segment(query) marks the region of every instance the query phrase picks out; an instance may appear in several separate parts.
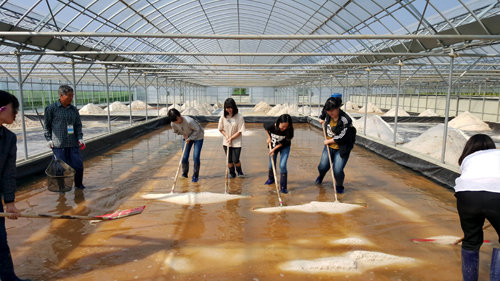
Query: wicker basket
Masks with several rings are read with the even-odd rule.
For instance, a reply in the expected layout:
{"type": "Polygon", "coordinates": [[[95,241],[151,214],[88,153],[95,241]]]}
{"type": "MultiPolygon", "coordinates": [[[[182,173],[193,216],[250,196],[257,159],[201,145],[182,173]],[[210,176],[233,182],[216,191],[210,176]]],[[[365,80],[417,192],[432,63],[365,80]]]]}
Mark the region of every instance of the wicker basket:
{"type": "Polygon", "coordinates": [[[63,161],[58,159],[52,159],[47,168],[45,172],[48,177],[48,190],[55,192],[66,192],[71,191],[73,185],[75,170],[63,161]]]}

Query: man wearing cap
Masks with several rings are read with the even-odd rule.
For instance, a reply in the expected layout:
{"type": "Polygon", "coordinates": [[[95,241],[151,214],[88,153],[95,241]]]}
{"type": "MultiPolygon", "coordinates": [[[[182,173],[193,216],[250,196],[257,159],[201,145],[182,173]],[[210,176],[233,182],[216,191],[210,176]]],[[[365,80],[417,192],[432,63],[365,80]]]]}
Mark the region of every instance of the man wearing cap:
{"type": "Polygon", "coordinates": [[[321,122],[324,127],[326,134],[326,138],[324,141],[324,147],[318,168],[319,175],[314,182],[318,185],[322,183],[324,177],[330,168],[330,161],[327,153],[330,153],[332,161],[337,193],[344,193],[344,181],[345,175],[343,170],[347,162],[355,141],[356,130],[352,124],[352,120],[345,112],[340,109],[342,102],[340,95],[336,96],[332,95],[325,103],[322,114],[319,118],[324,122],[321,122]]]}

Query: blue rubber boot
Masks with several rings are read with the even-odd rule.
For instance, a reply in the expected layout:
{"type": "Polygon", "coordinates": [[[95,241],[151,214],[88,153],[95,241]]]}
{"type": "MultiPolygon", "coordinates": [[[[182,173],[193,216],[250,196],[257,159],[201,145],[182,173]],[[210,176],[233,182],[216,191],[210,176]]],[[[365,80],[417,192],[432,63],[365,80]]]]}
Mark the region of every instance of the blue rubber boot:
{"type": "Polygon", "coordinates": [[[274,177],[273,169],[269,169],[268,174],[268,179],[265,183],[265,185],[269,185],[274,183],[275,182],[274,177]]]}
{"type": "Polygon", "coordinates": [[[462,271],[463,281],[477,281],[478,279],[479,252],[478,251],[474,251],[468,250],[462,248],[461,250],[462,266],[462,271]]]}
{"type": "Polygon", "coordinates": [[[188,178],[189,167],[189,163],[182,163],[182,177],[187,178],[188,178]]]}
{"type": "Polygon", "coordinates": [[[231,178],[235,178],[236,177],[236,173],[235,168],[234,166],[230,167],[229,166],[229,170],[230,176],[231,178]]]}
{"type": "Polygon", "coordinates": [[[287,188],[287,173],[281,173],[280,182],[280,189],[282,193],[286,194],[288,193],[287,188]]]}
{"type": "Polygon", "coordinates": [[[500,249],[498,248],[493,248],[491,264],[490,275],[490,281],[500,281],[500,249]]]}
{"type": "Polygon", "coordinates": [[[244,176],[244,172],[243,174],[241,166],[236,166],[236,170],[238,174],[238,176],[244,176]]]}
{"type": "Polygon", "coordinates": [[[198,183],[199,177],[199,172],[200,168],[199,164],[196,164],[195,162],[194,166],[194,170],[192,178],[192,182],[196,183],[197,181],[198,183]]]}

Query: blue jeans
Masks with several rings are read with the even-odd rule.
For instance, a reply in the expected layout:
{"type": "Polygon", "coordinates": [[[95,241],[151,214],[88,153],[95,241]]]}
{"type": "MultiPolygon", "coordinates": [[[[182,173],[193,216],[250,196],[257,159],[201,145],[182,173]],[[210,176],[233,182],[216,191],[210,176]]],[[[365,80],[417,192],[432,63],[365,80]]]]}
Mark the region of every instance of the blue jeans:
{"type": "MultiPolygon", "coordinates": [[[[333,170],[336,183],[337,186],[343,186],[345,176],[344,171],[344,167],[346,166],[349,156],[349,154],[344,158],[341,157],[339,150],[328,147],[331,157],[333,164],[333,170]]],[[[318,170],[322,180],[330,168],[330,163],[326,148],[326,145],[323,150],[320,162],[318,166],[318,170]]]]}
{"type": "MultiPolygon", "coordinates": [[[[275,152],[273,156],[273,159],[276,167],[277,154],[279,153],[280,155],[280,165],[279,165],[281,174],[282,173],[287,173],[287,162],[290,152],[290,146],[289,146],[282,148],[279,152],[275,152]]],[[[269,169],[270,169],[274,168],[272,167],[271,156],[269,156],[269,169]]]]}
{"type": "MultiPolygon", "coordinates": [[[[200,140],[195,140],[197,141],[190,140],[187,145],[185,152],[182,158],[182,163],[184,164],[188,164],[189,162],[189,157],[190,151],[194,143],[193,159],[195,167],[199,167],[200,165],[200,157],[201,151],[203,144],[203,139],[200,140]]],[[[185,142],[184,138],[183,141],[182,145],[184,148],[185,142]]]]}

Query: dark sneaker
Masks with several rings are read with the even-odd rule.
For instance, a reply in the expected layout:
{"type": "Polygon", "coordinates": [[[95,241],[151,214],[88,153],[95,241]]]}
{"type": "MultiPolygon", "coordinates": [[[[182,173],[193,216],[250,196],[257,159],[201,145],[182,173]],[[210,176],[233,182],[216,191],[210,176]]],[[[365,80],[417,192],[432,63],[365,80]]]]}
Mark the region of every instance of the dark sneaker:
{"type": "Polygon", "coordinates": [[[194,176],[192,178],[192,182],[196,183],[197,181],[198,183],[199,178],[194,176]]]}
{"type": "Polygon", "coordinates": [[[320,176],[318,176],[315,181],[315,184],[320,185],[318,184],[322,184],[323,178],[320,176]]]}
{"type": "Polygon", "coordinates": [[[272,179],[268,179],[265,183],[265,185],[269,185],[274,183],[274,180],[272,179]]]}
{"type": "Polygon", "coordinates": [[[188,176],[189,175],[185,174],[180,175],[184,178],[188,178],[188,176]]]}
{"type": "Polygon", "coordinates": [[[288,192],[286,187],[281,187],[281,191],[283,194],[287,194],[288,192]]]}
{"type": "Polygon", "coordinates": [[[85,189],[86,187],[82,184],[83,185],[75,186],[75,188],[80,189],[85,189]]]}
{"type": "Polygon", "coordinates": [[[344,193],[344,187],[342,186],[336,186],[336,191],[339,195],[340,194],[344,193]]]}

